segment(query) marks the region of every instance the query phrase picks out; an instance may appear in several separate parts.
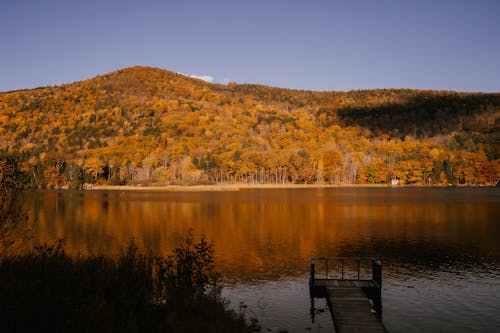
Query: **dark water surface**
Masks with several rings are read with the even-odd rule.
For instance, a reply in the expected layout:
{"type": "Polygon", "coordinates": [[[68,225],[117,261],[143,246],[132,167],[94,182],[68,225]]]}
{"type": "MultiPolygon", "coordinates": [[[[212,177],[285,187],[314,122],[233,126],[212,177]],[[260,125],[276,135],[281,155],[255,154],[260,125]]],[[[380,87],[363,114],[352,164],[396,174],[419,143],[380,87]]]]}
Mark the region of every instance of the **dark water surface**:
{"type": "Polygon", "coordinates": [[[202,233],[214,241],[217,265],[226,278],[223,295],[231,301],[231,307],[244,310],[248,315],[257,317],[264,330],[329,332],[333,326],[324,301],[315,300],[316,319],[311,322],[308,286],[309,258],[315,256],[366,256],[381,259],[383,266],[383,320],[390,332],[500,332],[500,188],[340,188],[336,189],[243,190],[238,192],[163,193],[145,192],[26,192],[26,202],[33,225],[35,242],[65,238],[68,252],[77,254],[92,251],[115,253],[132,238],[141,246],[166,254],[178,245],[191,227],[197,237],[202,233]]]}

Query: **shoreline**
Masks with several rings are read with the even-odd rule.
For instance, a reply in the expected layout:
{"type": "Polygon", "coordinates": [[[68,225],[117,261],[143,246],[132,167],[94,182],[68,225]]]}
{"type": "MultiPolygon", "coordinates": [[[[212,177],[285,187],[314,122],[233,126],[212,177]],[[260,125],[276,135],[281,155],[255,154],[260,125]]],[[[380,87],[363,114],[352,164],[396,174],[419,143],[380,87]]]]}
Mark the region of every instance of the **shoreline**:
{"type": "MultiPolygon", "coordinates": [[[[257,189],[306,189],[341,188],[380,188],[395,187],[385,184],[348,184],[342,185],[320,184],[215,184],[213,185],[173,185],[155,186],[107,185],[97,185],[85,190],[108,191],[142,191],[175,192],[206,192],[229,191],[235,191],[257,189]]],[[[401,188],[406,186],[397,186],[401,188]]]]}

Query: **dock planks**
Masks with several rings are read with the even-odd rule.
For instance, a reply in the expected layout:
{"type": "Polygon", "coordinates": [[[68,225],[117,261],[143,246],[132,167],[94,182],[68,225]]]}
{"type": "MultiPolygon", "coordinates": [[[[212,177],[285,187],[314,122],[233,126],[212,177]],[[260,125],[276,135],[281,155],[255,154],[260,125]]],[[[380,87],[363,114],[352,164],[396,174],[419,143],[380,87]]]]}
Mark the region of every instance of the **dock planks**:
{"type": "Polygon", "coordinates": [[[335,332],[340,333],[352,333],[356,332],[377,333],[388,333],[381,319],[382,307],[381,298],[382,276],[382,267],[380,261],[372,259],[360,258],[331,258],[321,257],[311,259],[311,272],[310,283],[311,307],[314,321],[314,297],[327,298],[328,305],[334,324],[335,332]],[[371,279],[361,273],[362,262],[371,262],[371,279]],[[340,264],[340,270],[332,272],[341,278],[332,278],[329,270],[332,260],[340,264]],[[316,261],[324,261],[325,272],[320,278],[316,274],[316,261]],[[357,278],[345,278],[348,271],[348,266],[343,263],[354,262],[355,269],[352,275],[357,276],[357,278]]]}
{"type": "Polygon", "coordinates": [[[364,332],[369,333],[386,333],[387,331],[380,318],[374,310],[368,298],[361,287],[333,286],[331,287],[326,287],[326,295],[336,331],[338,333],[364,332]]]}

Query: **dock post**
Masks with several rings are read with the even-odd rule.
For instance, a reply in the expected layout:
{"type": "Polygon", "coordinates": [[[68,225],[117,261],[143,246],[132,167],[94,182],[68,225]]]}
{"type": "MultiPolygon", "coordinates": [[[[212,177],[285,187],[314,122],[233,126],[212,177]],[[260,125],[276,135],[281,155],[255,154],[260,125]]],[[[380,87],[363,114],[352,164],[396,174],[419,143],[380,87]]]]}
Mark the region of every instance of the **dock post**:
{"type": "Polygon", "coordinates": [[[372,263],[372,277],[373,281],[377,282],[377,283],[381,289],[382,286],[382,266],[380,261],[378,260],[373,260],[372,263]]]}
{"type": "Polygon", "coordinates": [[[342,257],[341,262],[341,280],[344,280],[344,260],[342,257]]]}
{"type": "Polygon", "coordinates": [[[381,298],[382,282],[382,266],[380,261],[376,260],[375,259],[372,263],[372,278],[377,284],[377,289],[376,289],[374,297],[373,302],[374,309],[380,317],[382,314],[382,302],[381,298]]]}
{"type": "Polygon", "coordinates": [[[315,282],[315,260],[313,257],[310,261],[310,286],[314,286],[315,282]]]}
{"type": "Polygon", "coordinates": [[[312,322],[313,324],[315,321],[315,306],[314,297],[312,296],[310,296],[311,305],[310,310],[310,314],[312,322]]]}

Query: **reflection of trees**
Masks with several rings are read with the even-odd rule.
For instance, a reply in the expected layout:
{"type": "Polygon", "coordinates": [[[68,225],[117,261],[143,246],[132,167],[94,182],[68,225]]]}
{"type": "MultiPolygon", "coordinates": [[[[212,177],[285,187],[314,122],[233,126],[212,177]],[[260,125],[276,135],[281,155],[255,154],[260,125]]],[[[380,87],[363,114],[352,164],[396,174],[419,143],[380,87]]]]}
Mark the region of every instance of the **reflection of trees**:
{"type": "MultiPolygon", "coordinates": [[[[472,253],[500,253],[490,217],[499,212],[494,204],[463,202],[466,195],[452,189],[428,189],[423,195],[421,189],[338,189],[333,190],[267,190],[213,193],[148,193],[126,192],[46,193],[35,200],[40,207],[31,206],[30,216],[39,220],[37,235],[39,241],[66,238],[68,252],[75,253],[91,249],[115,253],[132,238],[141,246],[166,254],[179,245],[181,237],[192,228],[197,236],[202,233],[215,242],[215,257],[220,268],[229,277],[263,278],[267,275],[298,275],[306,273],[308,259],[313,256],[332,256],[345,255],[379,257],[383,260],[403,260],[407,257],[418,257],[418,253],[431,256],[439,254],[440,247],[446,253],[465,245],[470,245],[472,253]],[[393,249],[402,257],[390,255],[393,249]]],[[[482,200],[478,192],[475,200],[482,200]]]]}
{"type": "Polygon", "coordinates": [[[26,230],[27,226],[26,221],[17,190],[20,186],[16,173],[16,168],[12,161],[6,160],[0,160],[0,258],[14,250],[27,236],[26,230]]]}

